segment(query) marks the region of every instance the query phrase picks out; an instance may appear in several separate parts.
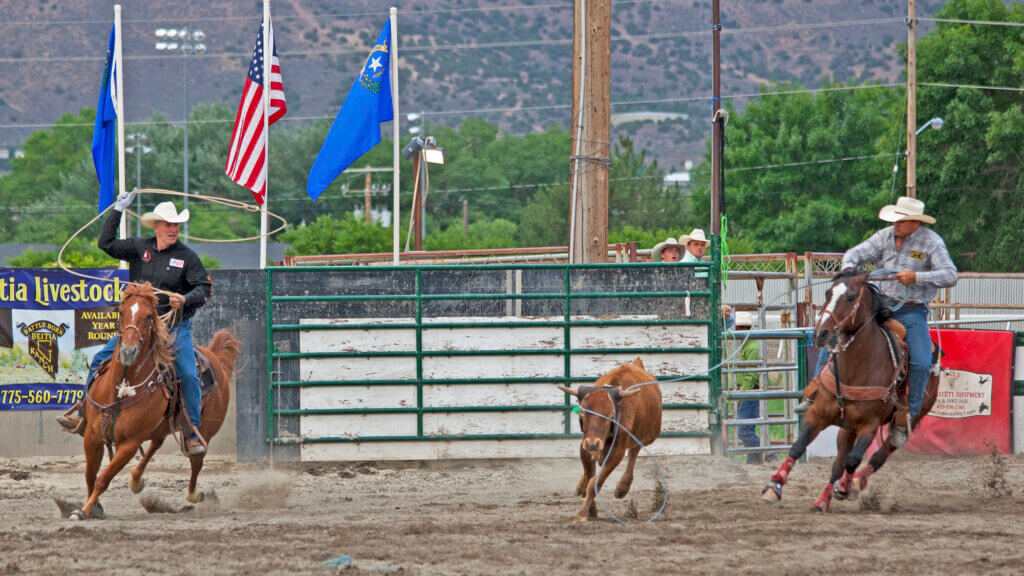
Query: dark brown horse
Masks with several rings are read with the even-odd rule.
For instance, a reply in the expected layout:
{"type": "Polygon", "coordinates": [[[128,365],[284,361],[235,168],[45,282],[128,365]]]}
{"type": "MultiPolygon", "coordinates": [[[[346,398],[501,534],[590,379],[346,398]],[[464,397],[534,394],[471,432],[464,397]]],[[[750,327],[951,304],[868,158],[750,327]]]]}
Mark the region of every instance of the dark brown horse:
{"type": "MultiPolygon", "coordinates": [[[[884,308],[883,297],[867,280],[867,274],[843,273],[834,278],[833,285],[826,293],[826,306],[818,318],[814,332],[815,345],[820,347],[831,344],[834,352],[829,364],[815,379],[820,383],[804,420],[800,434],[783,463],[762,492],[762,497],[769,502],[778,501],[791,469],[813,439],[830,424],[840,426],[837,442],[838,453],[833,464],[830,480],[813,506],[812,511],[828,512],[833,494],[837,499],[854,498],[866,485],[871,474],[879,469],[896,448],[888,436],[863,469],[856,471],[878,430],[886,423],[904,423],[906,419],[907,387],[909,375],[906,346],[900,337],[889,339],[878,320],[878,315],[884,308]]],[[[932,375],[927,384],[921,410],[911,425],[915,429],[935,402],[939,376],[932,375]]]]}
{"type": "MultiPolygon", "coordinates": [[[[131,472],[130,488],[137,493],[145,487],[142,476],[146,466],[172,430],[172,424],[188,417],[170,403],[174,394],[167,392],[164,383],[173,367],[173,340],[157,312],[157,297],[149,283],[142,286],[131,285],[127,288],[121,305],[118,342],[110,363],[98,373],[86,397],[86,426],[84,438],[88,500],[82,509],[72,512],[70,518],[78,520],[89,518],[95,507],[102,511],[98,499],[116,475],[148,439],[149,444],[140,461],[131,472]],[[99,474],[104,444],[116,446],[105,469],[99,474]]],[[[208,441],[220,428],[226,413],[230,396],[230,384],[240,343],[226,330],[220,330],[214,336],[208,348],[201,348],[213,367],[217,384],[202,402],[200,434],[208,441]]],[[[196,491],[196,481],[203,464],[203,455],[190,457],[191,467],[188,501],[197,502],[203,499],[203,493],[196,491]]]]}

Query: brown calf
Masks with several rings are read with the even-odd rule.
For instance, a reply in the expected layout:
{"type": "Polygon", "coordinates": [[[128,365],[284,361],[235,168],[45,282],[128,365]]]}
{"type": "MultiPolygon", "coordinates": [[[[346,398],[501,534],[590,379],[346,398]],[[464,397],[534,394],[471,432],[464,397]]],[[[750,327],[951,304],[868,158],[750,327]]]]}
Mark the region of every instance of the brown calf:
{"type": "Polygon", "coordinates": [[[645,446],[650,445],[659,435],[661,430],[662,402],[661,392],[655,377],[646,371],[641,360],[637,358],[633,363],[621,365],[598,379],[594,386],[580,386],[575,389],[559,386],[562,391],[576,396],[582,408],[579,412],[581,429],[584,437],[580,447],[580,455],[584,471],[575,491],[586,498],[574,521],[581,522],[597,516],[595,496],[627,451],[629,451],[627,468],[616,488],[615,496],[622,499],[628,492],[632,482],[635,463],[642,447],[629,435],[619,429],[611,454],[608,454],[616,428],[609,419],[618,421],[622,427],[632,433],[645,446]],[[595,467],[598,462],[604,462],[596,487],[595,467]],[[601,418],[586,411],[606,416],[601,418]],[[630,387],[642,383],[649,383],[642,386],[630,387]]]}

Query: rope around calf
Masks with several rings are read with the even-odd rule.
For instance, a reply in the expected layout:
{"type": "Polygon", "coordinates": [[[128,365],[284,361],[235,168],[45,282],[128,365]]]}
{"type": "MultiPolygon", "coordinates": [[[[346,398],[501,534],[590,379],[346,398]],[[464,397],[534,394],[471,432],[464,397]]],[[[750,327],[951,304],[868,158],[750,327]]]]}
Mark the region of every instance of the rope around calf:
{"type": "MultiPolygon", "coordinates": [[[[248,203],[236,200],[198,194],[188,193],[162,189],[145,188],[135,190],[134,194],[146,194],[188,197],[199,199],[249,212],[257,213],[261,211],[258,205],[248,203]]],[[[113,208],[113,203],[76,231],[64,244],[58,254],[57,262],[61,269],[72,275],[91,280],[103,282],[113,282],[109,279],[90,275],[72,270],[62,260],[63,255],[70,243],[90,226],[99,220],[113,208]]],[[[267,210],[268,216],[272,216],[281,222],[280,226],[264,234],[244,238],[223,240],[207,239],[192,237],[188,238],[196,241],[225,243],[238,242],[243,242],[271,236],[283,230],[287,225],[287,221],[282,217],[267,210]]],[[[170,323],[177,311],[173,309],[161,317],[164,321],[170,323]]],[[[153,287],[154,293],[167,295],[169,297],[175,293],[153,287]]],[[[128,281],[127,285],[142,286],[137,283],[128,281]]]]}

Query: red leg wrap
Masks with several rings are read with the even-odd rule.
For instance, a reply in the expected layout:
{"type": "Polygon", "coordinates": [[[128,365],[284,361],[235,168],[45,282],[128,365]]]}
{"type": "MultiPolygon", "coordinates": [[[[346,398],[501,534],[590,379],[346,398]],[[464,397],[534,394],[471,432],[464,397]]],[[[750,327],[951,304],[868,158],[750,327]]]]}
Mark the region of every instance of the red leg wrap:
{"type": "Polygon", "coordinates": [[[812,507],[812,510],[817,510],[823,512],[828,512],[829,510],[832,497],[833,488],[832,484],[827,484],[819,497],[812,507]]]}
{"type": "Polygon", "coordinates": [[[854,477],[860,480],[860,489],[862,490],[866,488],[868,484],[868,481],[873,472],[873,468],[869,465],[864,467],[855,473],[854,477]]]}
{"type": "Polygon", "coordinates": [[[787,482],[788,476],[795,462],[795,460],[791,457],[787,457],[780,466],[776,473],[772,476],[771,480],[783,486],[787,482]]]}

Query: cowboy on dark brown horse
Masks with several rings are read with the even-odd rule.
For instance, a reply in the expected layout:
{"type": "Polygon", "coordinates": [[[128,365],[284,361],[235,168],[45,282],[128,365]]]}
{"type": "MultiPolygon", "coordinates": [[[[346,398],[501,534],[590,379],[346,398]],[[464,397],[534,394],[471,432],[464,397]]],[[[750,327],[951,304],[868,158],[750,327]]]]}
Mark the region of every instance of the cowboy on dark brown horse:
{"type": "MultiPolygon", "coordinates": [[[[155,237],[116,239],[116,232],[124,211],[131,203],[135,193],[125,191],[118,198],[110,215],[106,218],[97,245],[109,255],[128,262],[130,282],[139,283],[149,282],[158,289],[159,313],[164,316],[174,311],[172,337],[174,345],[174,365],[181,384],[188,415],[194,430],[185,441],[185,449],[188,455],[195,456],[205,453],[205,443],[199,435],[201,395],[191,328],[191,318],[212,296],[212,282],[198,255],[178,240],[179,225],[189,219],[189,210],[184,210],[179,214],[171,202],[161,203],[151,212],[142,216],[142,225],[154,228],[155,237]]],[[[117,343],[116,335],[93,357],[87,382],[90,387],[95,374],[102,364],[111,358],[117,343]]],[[[83,408],[81,402],[58,419],[61,425],[70,432],[81,433],[84,427],[83,422],[76,414],[83,408]]]]}
{"type": "MultiPolygon", "coordinates": [[[[842,266],[845,271],[872,264],[879,268],[898,270],[894,276],[899,283],[885,282],[880,289],[892,307],[891,317],[899,321],[906,330],[906,342],[910,349],[909,404],[909,419],[913,420],[921,411],[922,400],[930,369],[932,352],[928,326],[928,303],[933,300],[940,288],[954,286],[957,280],[957,271],[940,236],[930,229],[921,227],[921,223],[934,224],[936,219],[924,213],[924,202],[908,197],[900,197],[896,204],[883,207],[878,218],[894,224],[879,231],[847,252],[843,257],[842,266]]],[[[903,420],[894,423],[893,438],[895,446],[900,447],[906,442],[909,430],[903,420]]],[[[800,414],[808,408],[811,402],[805,401],[795,411],[800,414]]],[[[819,358],[819,371],[826,360],[819,358]]]]}
{"type": "MultiPolygon", "coordinates": [[[[878,288],[868,283],[868,274],[846,271],[836,276],[826,295],[827,304],[819,316],[814,329],[814,343],[820,347],[830,343],[834,350],[830,362],[815,379],[819,385],[803,423],[800,434],[786,458],[762,493],[763,499],[773,502],[779,500],[791,469],[813,439],[829,425],[841,427],[837,440],[838,454],[834,461],[831,478],[811,510],[827,512],[833,495],[840,499],[853,498],[866,486],[869,476],[883,465],[889,454],[897,448],[890,433],[864,469],[856,471],[882,424],[905,421],[907,411],[908,351],[897,324],[894,329],[883,328],[883,324],[891,324],[884,298],[878,288]]],[[[930,409],[936,398],[938,375],[931,375],[913,424],[917,425],[930,409]]]]}

